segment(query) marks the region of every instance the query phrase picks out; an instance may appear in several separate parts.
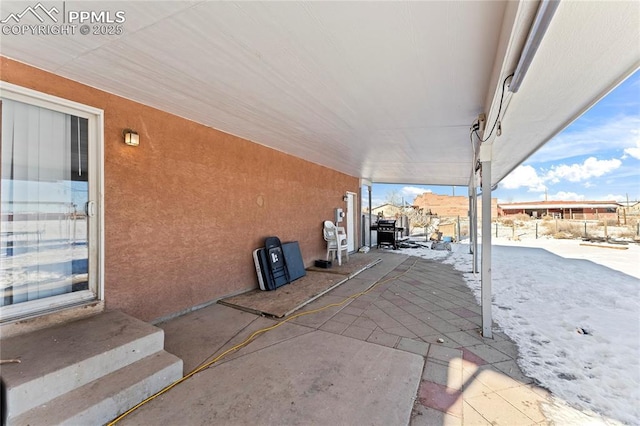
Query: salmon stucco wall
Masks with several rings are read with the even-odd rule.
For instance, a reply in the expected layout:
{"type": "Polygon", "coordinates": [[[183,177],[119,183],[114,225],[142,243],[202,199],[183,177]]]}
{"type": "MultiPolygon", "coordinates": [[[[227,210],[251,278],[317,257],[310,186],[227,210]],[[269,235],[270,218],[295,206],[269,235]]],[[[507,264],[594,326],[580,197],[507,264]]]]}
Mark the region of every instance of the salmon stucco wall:
{"type": "MultiPolygon", "coordinates": [[[[439,216],[450,217],[454,217],[459,216],[464,217],[468,216],[469,206],[469,200],[468,196],[456,196],[442,195],[431,193],[423,193],[415,198],[413,204],[416,206],[439,216]]],[[[491,214],[493,218],[498,217],[498,211],[497,198],[491,198],[491,214]]],[[[482,217],[482,202],[481,197],[478,197],[478,216],[482,217]]]]}
{"type": "Polygon", "coordinates": [[[0,58],[1,80],[104,110],[105,242],[105,301],[108,309],[118,309],[144,320],[157,319],[221,297],[258,287],[251,251],[263,245],[265,236],[276,235],[283,241],[299,241],[305,265],[309,266],[315,259],[324,257],[326,248],[322,235],[322,221],[333,218],[333,208],[347,208],[342,196],[348,191],[358,193],[358,179],[153,108],[5,58],[0,58]],[[125,127],[136,130],[140,136],[140,146],[131,148],[123,143],[122,131],[125,127]]]}

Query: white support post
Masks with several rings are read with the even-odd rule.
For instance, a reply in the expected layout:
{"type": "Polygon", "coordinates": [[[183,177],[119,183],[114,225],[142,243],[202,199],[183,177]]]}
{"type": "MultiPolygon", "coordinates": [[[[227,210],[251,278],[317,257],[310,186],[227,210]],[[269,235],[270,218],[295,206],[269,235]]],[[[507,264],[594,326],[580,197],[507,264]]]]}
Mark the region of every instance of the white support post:
{"type": "Polygon", "coordinates": [[[368,190],[368,196],[369,216],[369,231],[368,229],[369,235],[369,248],[373,247],[372,246],[372,232],[371,228],[372,224],[372,185],[370,184],[367,186],[368,190]]]}
{"type": "Polygon", "coordinates": [[[492,297],[491,256],[491,174],[492,144],[482,144],[480,150],[480,154],[482,178],[481,186],[482,190],[482,260],[481,283],[482,335],[486,338],[492,338],[492,313],[491,309],[492,297]]]}
{"type": "MultiPolygon", "coordinates": [[[[366,186],[368,191],[368,209],[369,227],[368,231],[363,228],[363,232],[368,232],[369,240],[368,247],[371,248],[372,246],[371,240],[372,238],[371,226],[372,222],[372,183],[370,179],[360,178],[360,186],[362,187],[366,186]]],[[[361,237],[365,239],[364,244],[366,246],[366,238],[364,234],[361,237]]],[[[364,223],[364,218],[363,221],[364,223]]]]}
{"type": "MultiPolygon", "coordinates": [[[[469,254],[473,254],[474,252],[473,241],[474,239],[472,227],[473,210],[472,189],[472,183],[469,184],[468,193],[468,200],[469,204],[468,208],[469,230],[469,236],[470,240],[469,249],[469,254]]],[[[472,178],[473,180],[473,175],[472,178]]]]}
{"type": "Polygon", "coordinates": [[[474,181],[472,185],[473,190],[472,195],[472,211],[473,215],[472,220],[470,226],[472,230],[473,238],[473,264],[472,269],[474,274],[479,273],[478,262],[478,216],[477,189],[475,179],[475,173],[474,175],[474,181]]]}

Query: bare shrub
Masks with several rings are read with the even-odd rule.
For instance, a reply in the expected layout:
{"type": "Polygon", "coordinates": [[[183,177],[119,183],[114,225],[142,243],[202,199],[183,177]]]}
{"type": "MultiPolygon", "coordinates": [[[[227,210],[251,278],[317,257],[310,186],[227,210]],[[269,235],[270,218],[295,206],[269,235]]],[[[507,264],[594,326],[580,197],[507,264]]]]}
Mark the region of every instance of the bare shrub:
{"type": "Polygon", "coordinates": [[[622,238],[628,239],[632,239],[637,236],[636,235],[636,231],[627,227],[627,228],[624,229],[617,232],[616,235],[617,237],[622,238]]]}
{"type": "Polygon", "coordinates": [[[548,222],[544,222],[540,228],[539,231],[540,235],[547,236],[552,236],[556,233],[554,224],[552,224],[548,222]]]}
{"type": "Polygon", "coordinates": [[[553,238],[556,239],[574,239],[577,237],[570,233],[564,232],[558,232],[553,234],[553,238]]]}
{"type": "Polygon", "coordinates": [[[460,227],[460,232],[461,236],[469,236],[470,234],[469,227],[468,223],[462,223],[460,227]]]}
{"type": "Polygon", "coordinates": [[[513,226],[514,222],[513,219],[509,218],[502,218],[500,221],[503,226],[513,226]]]}
{"type": "Polygon", "coordinates": [[[433,217],[431,214],[425,213],[421,210],[411,209],[403,214],[407,216],[412,227],[423,227],[428,226],[431,222],[433,217]]]}
{"type": "Polygon", "coordinates": [[[559,230],[562,232],[569,234],[574,238],[579,238],[583,236],[584,232],[583,226],[581,226],[581,224],[576,223],[564,222],[561,227],[559,224],[559,230]]]}
{"type": "Polygon", "coordinates": [[[571,239],[580,238],[584,236],[584,227],[579,223],[564,221],[560,221],[554,222],[546,221],[543,224],[543,228],[542,235],[550,235],[557,239],[571,239]]]}

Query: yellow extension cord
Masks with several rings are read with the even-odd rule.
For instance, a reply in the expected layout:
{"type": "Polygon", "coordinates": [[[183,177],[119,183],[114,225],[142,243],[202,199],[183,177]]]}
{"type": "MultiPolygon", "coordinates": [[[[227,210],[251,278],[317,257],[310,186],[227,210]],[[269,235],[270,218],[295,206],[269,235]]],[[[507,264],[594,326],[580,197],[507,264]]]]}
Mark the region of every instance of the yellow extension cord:
{"type": "Polygon", "coordinates": [[[379,285],[392,281],[408,273],[417,263],[417,258],[412,265],[405,271],[393,277],[377,282],[366,290],[349,296],[340,302],[329,304],[319,308],[299,313],[291,316],[271,326],[256,331],[241,343],[230,348],[223,352],[212,360],[202,364],[184,376],[139,403],[112,420],[106,425],[112,426],[139,408],[200,372],[206,369],[230,353],[235,351],[245,346],[249,343],[257,336],[266,332],[274,329],[296,318],[322,311],[331,307],[338,307],[350,300],[355,299],[370,292],[379,285]]]}

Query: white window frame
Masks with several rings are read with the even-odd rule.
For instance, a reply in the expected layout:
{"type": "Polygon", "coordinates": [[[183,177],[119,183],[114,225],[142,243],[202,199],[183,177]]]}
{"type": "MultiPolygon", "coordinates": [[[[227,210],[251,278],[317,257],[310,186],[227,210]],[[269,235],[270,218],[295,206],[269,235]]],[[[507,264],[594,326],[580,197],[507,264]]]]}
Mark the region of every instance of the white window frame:
{"type": "Polygon", "coordinates": [[[8,99],[43,108],[88,119],[89,128],[88,139],[90,152],[99,158],[90,159],[89,177],[91,181],[89,199],[95,202],[96,206],[94,220],[97,226],[91,226],[88,237],[90,242],[89,247],[89,257],[95,261],[95,268],[90,271],[89,283],[95,282],[95,293],[91,290],[81,291],[0,307],[0,324],[23,318],[40,315],[71,306],[104,300],[104,145],[104,111],[100,109],[2,81],[0,81],[0,98],[8,99]]]}

